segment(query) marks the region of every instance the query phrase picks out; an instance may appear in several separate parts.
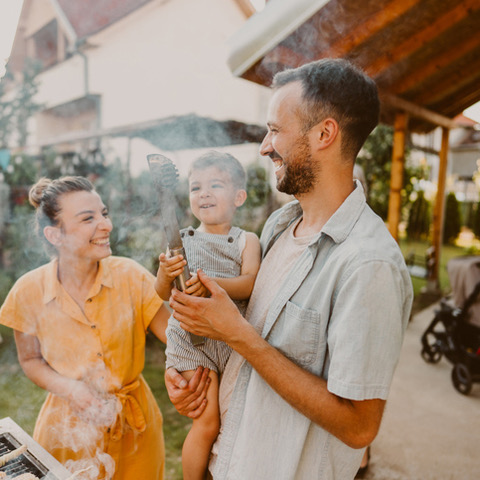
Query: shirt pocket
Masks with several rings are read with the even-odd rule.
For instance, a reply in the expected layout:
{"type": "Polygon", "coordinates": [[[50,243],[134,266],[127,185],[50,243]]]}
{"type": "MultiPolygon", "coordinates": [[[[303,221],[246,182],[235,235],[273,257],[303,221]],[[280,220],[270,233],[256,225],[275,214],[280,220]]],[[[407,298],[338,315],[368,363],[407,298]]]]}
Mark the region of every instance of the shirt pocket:
{"type": "Polygon", "coordinates": [[[321,315],[317,311],[310,309],[301,307],[289,301],[286,305],[282,313],[279,317],[270,334],[268,340],[271,345],[278,349],[285,355],[297,364],[301,366],[309,366],[316,360],[319,349],[319,337],[321,321],[321,315]]]}

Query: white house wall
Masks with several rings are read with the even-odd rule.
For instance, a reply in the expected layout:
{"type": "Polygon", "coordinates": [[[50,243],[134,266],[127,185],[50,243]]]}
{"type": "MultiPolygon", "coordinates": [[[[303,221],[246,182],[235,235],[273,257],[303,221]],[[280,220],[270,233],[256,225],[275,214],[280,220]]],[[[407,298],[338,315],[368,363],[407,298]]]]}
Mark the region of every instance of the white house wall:
{"type": "MultiPolygon", "coordinates": [[[[55,65],[40,74],[39,89],[35,100],[46,108],[50,108],[70,102],[79,98],[83,97],[87,94],[85,84],[85,63],[83,58],[77,54],[63,62],[55,65]]],[[[46,131],[48,137],[55,133],[55,129],[49,135],[46,131]]]]}
{"type": "MultiPolygon", "coordinates": [[[[37,100],[48,108],[68,103],[88,95],[98,95],[100,99],[99,128],[107,129],[151,120],[191,114],[222,120],[231,120],[264,125],[270,89],[233,76],[227,65],[228,39],[247,20],[234,0],[154,0],[107,28],[87,39],[87,44],[82,47],[83,56],[77,53],[70,58],[44,71],[40,76],[40,87],[37,100]]],[[[136,174],[147,167],[145,155],[159,150],[144,141],[132,140],[129,145],[121,139],[103,138],[102,148],[108,150],[111,158],[119,158],[126,162],[129,154],[132,173],[136,174]]],[[[46,116],[39,115],[34,143],[65,133],[65,126],[46,116]]],[[[233,153],[246,165],[259,158],[258,145],[234,146],[224,149],[233,153]]],[[[186,173],[190,161],[200,154],[202,150],[174,152],[182,174],[186,173]]],[[[77,131],[78,121],[67,124],[77,131]]]]}
{"type": "Polygon", "coordinates": [[[265,112],[259,112],[258,106],[260,91],[268,89],[234,77],[228,69],[226,62],[228,48],[226,43],[230,35],[243,24],[245,18],[235,3],[227,0],[182,0],[164,1],[158,0],[150,3],[90,39],[91,44],[100,46],[88,51],[91,93],[100,93],[102,97],[102,126],[106,128],[153,119],[193,113],[218,119],[232,119],[253,123],[263,123],[265,112]]]}

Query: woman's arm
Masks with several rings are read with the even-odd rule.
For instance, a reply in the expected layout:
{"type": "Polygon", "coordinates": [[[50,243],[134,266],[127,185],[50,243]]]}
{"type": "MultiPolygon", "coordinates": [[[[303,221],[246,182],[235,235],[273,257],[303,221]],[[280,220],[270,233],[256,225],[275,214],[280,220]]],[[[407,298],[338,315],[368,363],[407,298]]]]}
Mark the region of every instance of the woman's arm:
{"type": "Polygon", "coordinates": [[[14,333],[18,357],[19,362],[26,376],[35,384],[53,394],[65,399],[69,402],[72,409],[77,414],[85,419],[96,423],[100,420],[95,412],[101,412],[104,405],[101,399],[97,397],[92,389],[84,382],[79,380],[75,380],[61,375],[52,368],[45,360],[42,355],[38,338],[15,330],[14,333]]]}
{"type": "Polygon", "coordinates": [[[161,341],[166,344],[166,333],[165,333],[170,315],[170,311],[168,309],[165,304],[162,304],[157,312],[153,318],[149,326],[149,330],[161,341]]]}
{"type": "Polygon", "coordinates": [[[239,300],[248,299],[252,292],[258,270],[259,270],[261,259],[261,251],[259,239],[253,232],[246,232],[246,244],[242,256],[242,264],[240,276],[232,278],[213,278],[228,294],[233,300],[239,300]]]}

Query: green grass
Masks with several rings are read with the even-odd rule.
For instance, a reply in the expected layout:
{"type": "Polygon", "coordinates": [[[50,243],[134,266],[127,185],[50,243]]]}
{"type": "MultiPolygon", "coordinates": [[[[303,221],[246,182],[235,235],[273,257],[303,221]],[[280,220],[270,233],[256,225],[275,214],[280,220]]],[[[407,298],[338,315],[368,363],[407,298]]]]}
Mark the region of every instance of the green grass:
{"type": "Polygon", "coordinates": [[[143,374],[155,397],[163,415],[166,458],[166,479],[179,480],[183,479],[181,464],[181,452],[183,443],[191,425],[191,420],[179,414],[172,405],[168,397],[164,382],[164,370],[165,360],[164,345],[155,338],[147,338],[146,361],[143,374]]]}
{"type": "MultiPolygon", "coordinates": [[[[444,294],[449,291],[450,287],[446,266],[449,260],[455,257],[472,254],[472,249],[469,247],[465,247],[453,245],[443,245],[440,253],[439,278],[440,288],[444,294]]],[[[400,247],[405,257],[412,252],[416,255],[420,256],[424,256],[426,251],[430,245],[426,242],[414,242],[401,239],[399,242],[400,247]]],[[[417,278],[412,278],[414,290],[416,296],[420,293],[421,289],[426,285],[426,280],[417,278]]]]}
{"type": "Polygon", "coordinates": [[[36,418],[39,410],[46,396],[46,392],[32,383],[23,373],[17,361],[16,350],[14,341],[12,331],[0,325],[0,332],[3,338],[3,343],[0,344],[0,418],[6,417],[10,417],[26,431],[31,434],[33,430],[36,418]]]}

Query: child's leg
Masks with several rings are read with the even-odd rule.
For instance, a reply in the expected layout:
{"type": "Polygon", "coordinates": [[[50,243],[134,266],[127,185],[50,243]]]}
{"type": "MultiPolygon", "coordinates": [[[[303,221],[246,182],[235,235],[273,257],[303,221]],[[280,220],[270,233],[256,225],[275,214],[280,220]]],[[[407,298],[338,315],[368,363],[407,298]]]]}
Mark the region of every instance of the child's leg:
{"type": "MultiPolygon", "coordinates": [[[[207,407],[199,418],[193,420],[193,424],[185,440],[182,451],[182,456],[183,476],[184,480],[204,480],[206,477],[209,457],[212,446],[218,434],[220,423],[219,415],[218,394],[219,383],[217,374],[211,371],[209,375],[212,380],[207,393],[207,407]]],[[[181,373],[188,381],[193,375],[195,371],[187,371],[181,373]]]]}

